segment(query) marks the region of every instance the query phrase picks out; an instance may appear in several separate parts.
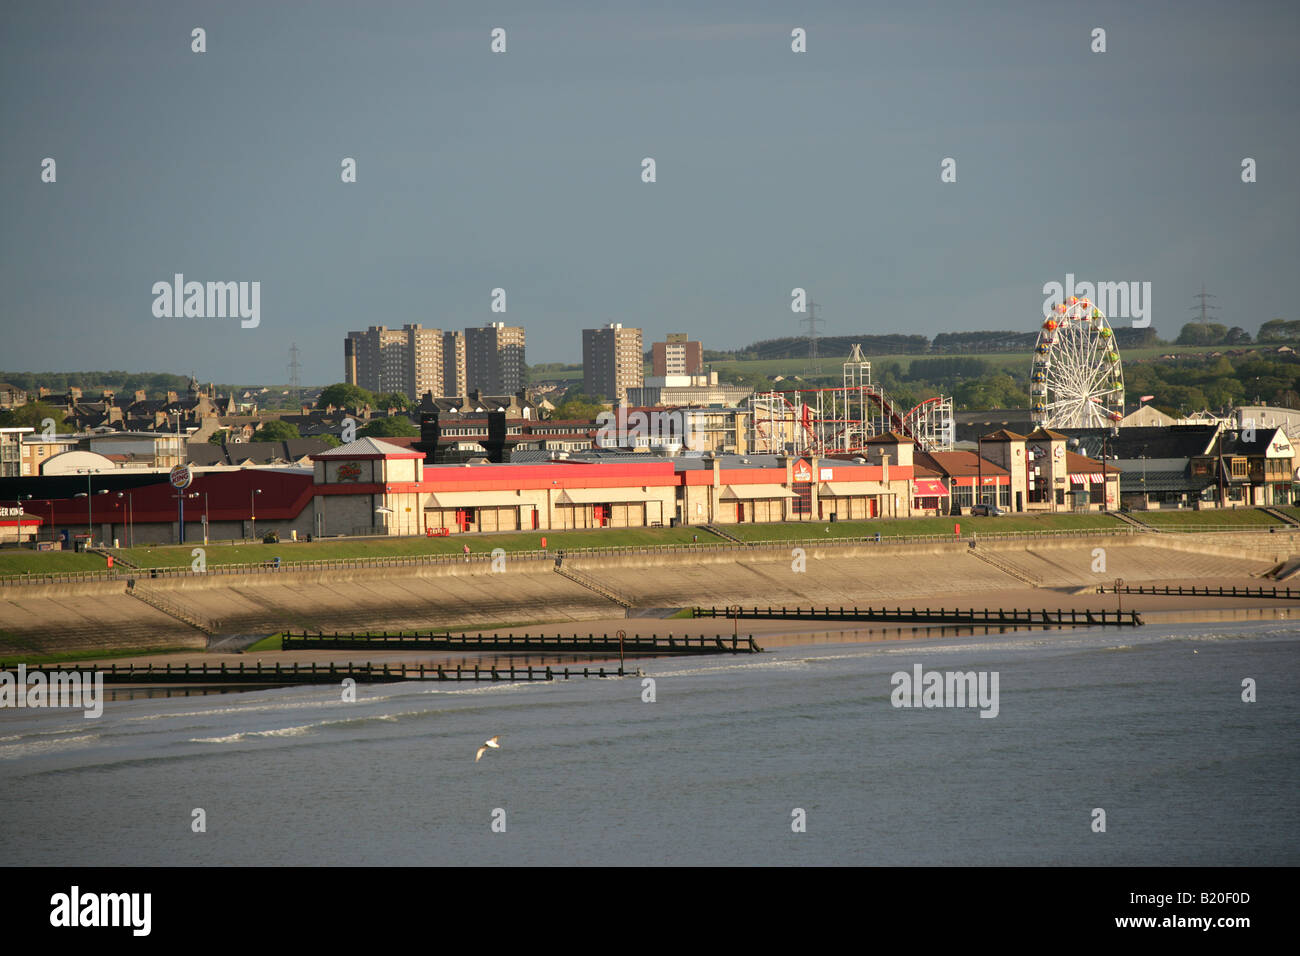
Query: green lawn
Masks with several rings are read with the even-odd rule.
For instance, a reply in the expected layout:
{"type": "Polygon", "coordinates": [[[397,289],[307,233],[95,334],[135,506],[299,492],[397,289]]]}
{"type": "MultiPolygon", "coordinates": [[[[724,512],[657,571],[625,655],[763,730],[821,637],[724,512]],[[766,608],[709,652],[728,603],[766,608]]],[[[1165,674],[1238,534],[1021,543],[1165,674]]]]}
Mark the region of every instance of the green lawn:
{"type": "MultiPolygon", "coordinates": [[[[205,552],[208,565],[266,562],[278,556],[283,563],[329,560],[460,553],[465,545],[478,555],[499,547],[509,552],[539,549],[546,537],[548,550],[693,544],[716,546],[724,540],[698,527],[547,532],[534,531],[435,538],[345,539],[275,544],[209,545],[205,552]]],[[[724,525],[720,527],[744,541],[847,538],[875,536],[952,535],[955,524],[960,524],[962,535],[997,532],[1108,530],[1125,527],[1109,513],[1029,516],[920,518],[887,520],[724,525]]],[[[1141,512],[1136,517],[1158,528],[1178,529],[1287,526],[1259,509],[1191,512],[1141,512]]],[[[0,551],[0,574],[103,570],[106,562],[99,555],[7,549],[0,551]]],[[[195,543],[183,545],[118,550],[116,554],[141,567],[189,567],[195,543]]],[[[1300,507],[1287,510],[1300,515],[1300,507]]]]}
{"type": "MultiPolygon", "coordinates": [[[[278,544],[210,545],[205,549],[207,564],[254,563],[268,561],[278,556],[282,562],[461,553],[466,544],[474,554],[489,552],[499,547],[509,552],[540,549],[542,539],[546,538],[548,550],[602,547],[624,547],[690,543],[695,533],[715,544],[717,539],[706,533],[687,529],[613,529],[562,532],[534,531],[499,534],[472,534],[436,538],[412,537],[355,540],[341,539],[307,542],[282,542],[278,544]]],[[[193,548],[201,545],[190,543],[182,546],[124,549],[117,552],[127,560],[142,567],[191,566],[193,548]]]]}
{"type": "Polygon", "coordinates": [[[1040,516],[973,517],[969,516],[840,522],[831,523],[819,522],[726,525],[718,527],[745,541],[782,540],[795,539],[869,537],[879,533],[885,538],[904,536],[937,534],[953,535],[955,525],[960,525],[962,535],[996,532],[1113,530],[1123,527],[1115,517],[1104,514],[1060,514],[1040,516]]]}
{"type": "Polygon", "coordinates": [[[64,662],[85,662],[152,655],[194,653],[195,649],[188,647],[152,647],[99,649],[89,648],[81,650],[40,655],[28,653],[5,641],[0,634],[0,661],[7,663],[24,663],[30,666],[64,662]]]}
{"type": "Polygon", "coordinates": [[[1253,527],[1289,527],[1284,523],[1261,509],[1253,508],[1196,510],[1195,511],[1145,511],[1133,513],[1136,519],[1157,528],[1175,531],[1248,526],[1253,527]]]}
{"type": "Polygon", "coordinates": [[[31,572],[49,573],[69,571],[92,571],[103,570],[106,566],[105,559],[101,555],[68,551],[37,552],[27,549],[6,549],[0,550],[0,574],[31,572]]]}

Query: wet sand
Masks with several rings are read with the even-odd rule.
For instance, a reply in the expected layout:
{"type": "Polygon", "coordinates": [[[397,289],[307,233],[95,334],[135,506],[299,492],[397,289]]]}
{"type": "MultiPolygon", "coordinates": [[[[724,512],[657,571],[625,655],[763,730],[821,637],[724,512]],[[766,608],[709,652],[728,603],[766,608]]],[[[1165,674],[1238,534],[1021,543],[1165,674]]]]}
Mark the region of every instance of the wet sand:
{"type": "MultiPolygon", "coordinates": [[[[487,633],[512,634],[607,635],[613,641],[621,629],[627,637],[671,634],[676,637],[752,636],[762,648],[834,643],[949,639],[977,634],[1012,633],[1028,628],[999,626],[934,626],[782,621],[632,617],[499,629],[487,633]]],[[[874,606],[891,608],[1061,610],[1138,610],[1147,625],[1228,621],[1288,620],[1300,616],[1300,600],[1239,597],[1218,597],[1077,593],[1078,589],[1023,588],[956,596],[946,604],[903,597],[874,606]]],[[[232,666],[312,664],[388,664],[534,667],[617,663],[618,655],[558,654],[554,651],[500,652],[427,651],[403,650],[317,650],[222,653],[187,652],[120,658],[104,663],[129,664],[232,666]]],[[[1267,580],[1238,578],[1148,582],[1143,585],[1256,588],[1272,586],[1267,580]]],[[[1064,629],[1039,625],[1032,629],[1048,631],[1064,629]]],[[[628,662],[648,658],[627,654],[628,662]]]]}

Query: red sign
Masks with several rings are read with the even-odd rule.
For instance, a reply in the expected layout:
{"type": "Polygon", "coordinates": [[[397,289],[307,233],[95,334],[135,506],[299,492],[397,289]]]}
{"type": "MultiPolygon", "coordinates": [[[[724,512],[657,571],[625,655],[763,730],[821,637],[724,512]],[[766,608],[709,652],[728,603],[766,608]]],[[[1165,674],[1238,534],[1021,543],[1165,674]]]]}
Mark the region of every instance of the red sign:
{"type": "Polygon", "coordinates": [[[813,479],[810,467],[806,461],[801,460],[795,464],[793,472],[793,480],[797,482],[809,482],[813,479]]]}
{"type": "Polygon", "coordinates": [[[337,474],[339,481],[356,481],[360,478],[362,471],[360,464],[355,462],[349,462],[339,466],[337,474]]]}

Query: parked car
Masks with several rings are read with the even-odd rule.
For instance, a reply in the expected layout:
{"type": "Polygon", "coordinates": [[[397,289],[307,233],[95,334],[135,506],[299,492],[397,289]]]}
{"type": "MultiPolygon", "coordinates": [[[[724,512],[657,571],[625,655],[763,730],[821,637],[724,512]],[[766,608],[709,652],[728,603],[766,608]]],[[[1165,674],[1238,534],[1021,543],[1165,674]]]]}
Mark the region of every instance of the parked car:
{"type": "Polygon", "coordinates": [[[971,506],[970,513],[973,516],[1002,516],[1009,512],[995,504],[982,503],[971,506]]]}

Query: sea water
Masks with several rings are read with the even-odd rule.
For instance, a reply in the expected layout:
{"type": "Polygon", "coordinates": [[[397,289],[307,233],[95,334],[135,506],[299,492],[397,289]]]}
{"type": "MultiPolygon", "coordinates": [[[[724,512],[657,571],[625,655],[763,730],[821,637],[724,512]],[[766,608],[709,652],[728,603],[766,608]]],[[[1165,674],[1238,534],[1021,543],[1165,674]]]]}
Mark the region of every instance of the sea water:
{"type": "Polygon", "coordinates": [[[0,862],[52,864],[432,864],[917,864],[1128,865],[1300,864],[1300,663],[1300,629],[1280,622],[1024,632],[957,639],[787,647],[754,656],[710,656],[637,662],[647,677],[524,684],[359,685],[356,703],[344,703],[339,687],[288,688],[189,698],[110,700],[97,721],[73,711],[0,710],[0,862]],[[978,707],[895,707],[893,674],[923,671],[997,673],[998,715],[982,719],[978,707]],[[477,747],[495,734],[502,744],[475,763],[477,747]],[[1254,702],[1242,700],[1245,680],[1255,682],[1254,702]]]}

